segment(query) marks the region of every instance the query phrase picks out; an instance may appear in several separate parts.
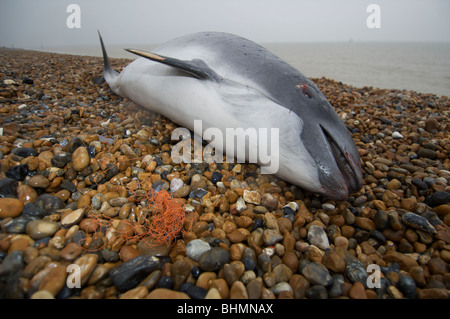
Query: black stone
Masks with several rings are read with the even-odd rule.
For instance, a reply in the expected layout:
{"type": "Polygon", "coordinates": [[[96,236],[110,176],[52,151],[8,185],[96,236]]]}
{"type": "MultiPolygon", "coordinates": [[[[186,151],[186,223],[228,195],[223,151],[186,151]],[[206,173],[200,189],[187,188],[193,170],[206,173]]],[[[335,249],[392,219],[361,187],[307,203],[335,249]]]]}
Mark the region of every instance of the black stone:
{"type": "Polygon", "coordinates": [[[255,270],[256,268],[257,262],[257,258],[255,252],[252,248],[248,247],[246,247],[242,255],[242,263],[244,264],[245,268],[245,270],[255,270]]]}
{"type": "Polygon", "coordinates": [[[190,282],[186,282],[182,284],[179,289],[180,292],[187,293],[188,289],[194,286],[194,284],[190,282]]]}
{"type": "Polygon", "coordinates": [[[192,270],[191,268],[191,273],[194,278],[198,278],[201,273],[200,269],[196,266],[193,266],[192,270]]]}
{"type": "Polygon", "coordinates": [[[63,152],[53,156],[51,160],[52,165],[59,168],[63,168],[71,161],[72,157],[73,156],[69,153],[67,152],[63,152]]]}
{"type": "Polygon", "coordinates": [[[17,197],[17,189],[18,185],[19,185],[17,180],[10,178],[6,177],[1,179],[0,180],[0,197],[17,197]]]}
{"type": "Polygon", "coordinates": [[[401,274],[399,276],[399,280],[396,285],[397,287],[403,294],[406,298],[416,298],[416,285],[414,281],[411,277],[401,274]]]}
{"type": "Polygon", "coordinates": [[[21,148],[17,148],[12,150],[11,153],[17,156],[19,156],[25,158],[31,156],[36,156],[38,155],[38,151],[32,148],[27,147],[23,147],[21,148]]]}
{"type": "Polygon", "coordinates": [[[433,194],[427,197],[425,201],[426,204],[432,207],[435,207],[441,205],[446,204],[450,202],[450,193],[443,191],[438,191],[433,194]]]}
{"type": "Polygon", "coordinates": [[[42,207],[37,205],[33,202],[32,203],[28,203],[24,205],[24,207],[22,211],[22,216],[35,217],[39,219],[40,219],[47,215],[47,211],[42,207]]]}
{"type": "Polygon", "coordinates": [[[375,215],[374,222],[376,226],[377,229],[381,231],[389,227],[389,217],[387,212],[382,210],[380,210],[375,213],[375,215]]]}
{"type": "Polygon", "coordinates": [[[353,283],[357,281],[358,281],[366,285],[367,277],[368,279],[368,274],[364,266],[360,261],[356,259],[353,259],[346,262],[346,266],[345,273],[346,277],[353,283]]]}
{"type": "Polygon", "coordinates": [[[17,273],[24,268],[23,252],[19,250],[15,250],[7,255],[4,259],[3,261],[0,265],[0,276],[7,275],[13,273],[17,273]]]}
{"type": "Polygon", "coordinates": [[[314,285],[308,289],[306,296],[309,299],[328,299],[328,293],[325,287],[320,285],[314,285]]]}
{"type": "Polygon", "coordinates": [[[201,287],[193,285],[186,290],[186,293],[193,299],[204,299],[207,293],[207,290],[201,287]]]}
{"type": "Polygon", "coordinates": [[[25,84],[30,84],[30,85],[34,84],[34,81],[32,79],[25,77],[24,79],[23,77],[22,83],[25,84]]]}
{"type": "Polygon", "coordinates": [[[259,228],[262,228],[264,224],[264,222],[262,218],[256,218],[256,219],[252,227],[252,231],[253,231],[259,228]]]}
{"type": "Polygon", "coordinates": [[[161,264],[159,259],[155,257],[147,255],[140,255],[123,263],[110,271],[110,276],[114,285],[120,291],[124,291],[129,290],[137,286],[147,275],[156,270],[160,268],[161,264]]]}
{"type": "Polygon", "coordinates": [[[22,181],[28,174],[29,173],[28,164],[21,164],[23,165],[19,165],[11,167],[10,167],[8,171],[5,173],[6,177],[17,180],[18,181],[22,181]]]}
{"type": "Polygon", "coordinates": [[[222,180],[223,175],[221,173],[217,172],[213,172],[212,176],[211,177],[211,181],[214,185],[215,184],[220,181],[222,180]]]}
{"type": "Polygon", "coordinates": [[[73,193],[77,191],[77,189],[75,185],[70,181],[66,179],[60,184],[60,188],[63,189],[67,190],[71,193],[73,193]]]}
{"type": "Polygon", "coordinates": [[[414,228],[430,233],[435,234],[437,233],[436,229],[433,227],[425,217],[418,215],[414,213],[404,213],[402,217],[402,221],[407,225],[414,228]]]}
{"type": "MultiPolygon", "coordinates": [[[[73,153],[77,148],[81,146],[86,147],[86,146],[83,142],[79,137],[73,137],[70,142],[67,144],[67,148],[68,152],[73,153]]],[[[79,112],[77,111],[76,111],[77,113],[79,112]]]]}
{"type": "Polygon", "coordinates": [[[90,145],[88,148],[88,154],[90,158],[94,158],[96,154],[96,150],[94,145],[90,145]]]}
{"type": "Polygon", "coordinates": [[[378,243],[383,244],[387,243],[386,242],[386,238],[383,233],[378,230],[374,229],[376,230],[371,231],[370,234],[371,238],[375,239],[378,243]]]}
{"type": "Polygon", "coordinates": [[[336,274],[332,276],[333,282],[331,286],[329,287],[328,292],[329,297],[334,298],[341,296],[343,294],[344,282],[344,276],[341,274],[336,274]]]}
{"type": "Polygon", "coordinates": [[[40,219],[40,218],[32,216],[24,216],[22,215],[18,217],[13,219],[5,224],[4,227],[6,232],[12,234],[18,234],[25,233],[26,229],[26,226],[30,221],[40,219]]]}
{"type": "Polygon", "coordinates": [[[174,284],[173,280],[170,276],[164,275],[162,275],[159,279],[157,284],[158,288],[161,288],[172,289],[174,284]]]}
{"type": "Polygon", "coordinates": [[[64,208],[65,206],[64,202],[58,197],[53,195],[47,194],[43,194],[38,197],[34,203],[38,206],[42,208],[49,214],[50,214],[56,211],[56,210],[64,208]]]}
{"type": "Polygon", "coordinates": [[[205,271],[215,271],[220,269],[224,265],[230,261],[230,255],[229,251],[228,251],[223,248],[219,247],[213,247],[213,248],[203,253],[198,260],[199,268],[205,271]]]}
{"type": "Polygon", "coordinates": [[[416,178],[411,180],[411,183],[416,186],[421,190],[427,190],[428,188],[428,184],[423,181],[419,179],[416,178]]]}

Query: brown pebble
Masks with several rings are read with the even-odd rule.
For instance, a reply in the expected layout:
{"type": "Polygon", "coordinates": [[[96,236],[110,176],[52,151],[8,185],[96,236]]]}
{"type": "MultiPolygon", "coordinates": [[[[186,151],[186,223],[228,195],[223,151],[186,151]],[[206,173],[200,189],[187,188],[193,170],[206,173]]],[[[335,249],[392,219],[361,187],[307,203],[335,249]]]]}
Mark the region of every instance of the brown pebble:
{"type": "Polygon", "coordinates": [[[148,294],[145,298],[146,299],[190,299],[190,298],[186,293],[178,291],[176,291],[164,288],[156,288],[148,294]]]}
{"type": "Polygon", "coordinates": [[[230,299],[249,299],[249,297],[246,289],[244,285],[241,281],[235,281],[232,285],[230,289],[230,299]]]}
{"type": "Polygon", "coordinates": [[[383,260],[389,263],[391,262],[395,262],[399,264],[401,268],[402,269],[408,271],[411,267],[418,266],[417,262],[412,258],[408,256],[398,252],[394,251],[390,251],[384,256],[383,260]]]}
{"type": "Polygon", "coordinates": [[[42,175],[35,175],[29,179],[27,183],[28,186],[35,188],[45,188],[49,187],[50,183],[50,182],[47,178],[42,175]]]}
{"type": "Polygon", "coordinates": [[[17,187],[17,196],[18,198],[24,205],[28,203],[33,202],[38,198],[38,195],[36,191],[31,187],[27,185],[23,184],[17,187]]]}
{"type": "Polygon", "coordinates": [[[229,240],[233,243],[238,243],[242,242],[245,238],[245,236],[243,232],[238,229],[236,229],[232,232],[227,234],[229,240]]]}
{"type": "Polygon", "coordinates": [[[212,282],[216,280],[217,278],[217,274],[214,272],[205,272],[201,273],[197,280],[196,285],[196,286],[209,290],[211,287],[212,282]]]}
{"type": "Polygon", "coordinates": [[[135,247],[131,246],[123,246],[120,250],[119,255],[121,258],[123,262],[125,262],[138,256],[141,255],[141,251],[140,253],[135,247]]]}
{"type": "Polygon", "coordinates": [[[17,250],[20,251],[24,251],[30,245],[30,241],[25,238],[17,238],[19,239],[12,240],[8,250],[8,254],[12,252],[17,250]]]}
{"type": "Polygon", "coordinates": [[[248,283],[246,287],[249,299],[260,299],[262,292],[263,285],[263,281],[259,276],[248,283]]]}
{"type": "Polygon", "coordinates": [[[350,298],[355,299],[367,299],[366,290],[364,289],[364,285],[360,282],[359,281],[355,281],[350,289],[349,294],[350,298]]]}
{"type": "Polygon", "coordinates": [[[148,295],[148,291],[146,287],[142,286],[138,286],[140,287],[137,287],[128,291],[121,295],[120,299],[143,299],[148,295]]]}
{"type": "Polygon", "coordinates": [[[76,149],[72,155],[72,158],[71,163],[74,170],[80,172],[84,170],[85,168],[89,166],[90,161],[88,152],[86,148],[82,146],[81,146],[76,149]]]}
{"type": "Polygon", "coordinates": [[[67,267],[63,266],[57,266],[49,271],[49,272],[41,282],[39,286],[39,290],[45,290],[49,292],[54,296],[56,296],[66,283],[67,269],[67,267]]]}
{"type": "Polygon", "coordinates": [[[430,289],[422,289],[418,291],[417,296],[420,299],[448,299],[448,293],[446,289],[432,288],[428,288],[430,289]]]}
{"type": "Polygon", "coordinates": [[[214,288],[218,290],[223,300],[224,299],[228,299],[229,297],[229,286],[228,286],[226,281],[222,278],[218,278],[218,279],[213,280],[210,285],[210,288],[214,288]]]}
{"type": "Polygon", "coordinates": [[[363,229],[369,231],[375,230],[375,224],[371,219],[364,217],[356,217],[355,220],[355,226],[363,229]]]}
{"type": "Polygon", "coordinates": [[[73,242],[68,244],[61,250],[60,255],[61,258],[68,261],[71,261],[78,257],[82,252],[82,250],[81,246],[73,242]]]}
{"type": "Polygon", "coordinates": [[[91,202],[91,197],[87,194],[82,194],[78,200],[77,207],[78,209],[83,208],[90,206],[91,202]]]}
{"type": "Polygon", "coordinates": [[[83,286],[87,281],[94,270],[97,263],[98,256],[95,254],[85,254],[77,259],[75,262],[80,268],[80,274],[81,286],[83,286]]]}
{"type": "Polygon", "coordinates": [[[448,274],[448,266],[446,262],[439,258],[431,258],[428,263],[428,268],[429,268],[431,273],[435,275],[445,275],[447,272],[448,274]]]}
{"type": "Polygon", "coordinates": [[[346,265],[345,261],[333,250],[330,250],[326,252],[322,258],[322,264],[330,270],[336,273],[341,273],[345,271],[346,265]]]}
{"type": "Polygon", "coordinates": [[[15,217],[17,217],[22,212],[24,205],[20,200],[13,198],[0,198],[0,218],[15,217]]]}
{"type": "Polygon", "coordinates": [[[50,221],[42,220],[34,220],[29,222],[26,226],[26,232],[29,236],[35,240],[38,240],[47,237],[51,236],[56,233],[60,227],[58,223],[50,221]]]}

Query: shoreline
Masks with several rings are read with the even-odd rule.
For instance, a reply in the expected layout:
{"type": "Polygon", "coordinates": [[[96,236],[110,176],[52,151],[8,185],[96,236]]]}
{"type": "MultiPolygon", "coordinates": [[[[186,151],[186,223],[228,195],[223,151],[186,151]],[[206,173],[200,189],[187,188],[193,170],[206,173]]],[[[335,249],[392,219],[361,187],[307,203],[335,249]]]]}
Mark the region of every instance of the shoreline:
{"type": "MultiPolygon", "coordinates": [[[[435,94],[439,96],[450,96],[450,92],[445,85],[447,79],[438,77],[441,82],[437,82],[431,75],[427,76],[420,72],[425,72],[423,63],[412,59],[409,63],[418,63],[422,71],[416,68],[411,68],[407,66],[403,66],[396,70],[397,65],[392,62],[379,62],[384,54],[392,54],[382,45],[389,45],[399,46],[398,50],[404,50],[402,44],[392,43],[381,43],[382,47],[377,47],[377,44],[369,43],[356,43],[357,47],[374,46],[371,50],[357,50],[358,54],[367,55],[365,59],[371,63],[362,65],[361,57],[355,63],[348,59],[347,54],[349,54],[348,47],[354,44],[338,43],[292,43],[288,44],[267,44],[266,47],[306,75],[310,78],[326,77],[331,79],[336,78],[342,82],[355,87],[369,87],[389,90],[414,91],[424,94],[435,94]],[[324,61],[323,65],[318,64],[315,57],[318,46],[322,48],[320,52],[325,52],[332,49],[337,51],[335,59],[343,65],[337,68],[331,61],[330,54],[322,53],[320,59],[324,61]],[[409,80],[404,87],[401,83],[407,76],[409,80]],[[304,50],[301,58],[298,54],[304,50]],[[382,50],[375,55],[374,51],[382,50]],[[336,44],[338,49],[334,48],[336,44]],[[362,74],[366,74],[363,78],[362,74]]],[[[65,52],[69,48],[49,48],[50,51],[35,49],[16,49],[42,53],[63,54],[87,57],[101,57],[100,46],[87,46],[80,48],[76,47],[72,49],[80,53],[65,52]],[[56,53],[50,50],[60,50],[56,53]]],[[[135,60],[136,56],[123,50],[123,47],[134,47],[136,46],[109,45],[107,54],[112,58],[135,60]]],[[[158,45],[137,45],[140,49],[151,50],[158,45]]],[[[435,71],[436,65],[430,63],[428,57],[428,67],[435,71]]],[[[411,43],[407,42],[403,45],[424,45],[427,43],[411,43]]],[[[446,43],[430,43],[434,45],[446,45],[446,43]]],[[[3,49],[15,49],[3,47],[3,49]]],[[[400,55],[400,51],[396,55],[400,55]]]]}
{"type": "MultiPolygon", "coordinates": [[[[142,110],[132,103],[113,94],[106,83],[96,84],[95,80],[102,75],[103,61],[101,57],[81,56],[15,49],[0,48],[3,63],[0,72],[0,176],[0,298],[74,298],[89,299],[125,298],[317,299],[349,298],[353,299],[450,298],[450,98],[402,90],[350,86],[328,78],[312,78],[333,106],[352,134],[361,156],[364,178],[363,188],[344,201],[332,201],[289,184],[273,176],[261,175],[258,167],[250,164],[175,164],[170,157],[170,134],[177,126],[169,120],[142,110]],[[173,245],[158,244],[142,226],[155,213],[143,198],[149,200],[151,190],[159,187],[173,194],[185,208],[184,224],[173,245]],[[82,268],[79,288],[73,289],[66,284],[70,274],[65,269],[74,264],[82,268]],[[377,265],[381,271],[380,288],[367,286],[370,265],[377,265]],[[146,263],[147,267],[140,267],[138,262],[146,263]]],[[[129,59],[110,59],[112,67],[119,70],[129,63],[129,59]]]]}

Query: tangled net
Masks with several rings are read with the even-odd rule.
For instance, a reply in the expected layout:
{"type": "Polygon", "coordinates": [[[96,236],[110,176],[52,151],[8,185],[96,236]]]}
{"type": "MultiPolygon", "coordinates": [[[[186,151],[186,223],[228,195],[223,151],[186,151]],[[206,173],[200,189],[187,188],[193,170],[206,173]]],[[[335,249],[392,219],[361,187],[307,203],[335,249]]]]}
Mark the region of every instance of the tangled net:
{"type": "Polygon", "coordinates": [[[139,217],[131,221],[128,219],[117,219],[109,217],[104,214],[94,214],[88,217],[92,219],[95,230],[91,236],[78,243],[82,248],[88,251],[97,251],[109,246],[113,246],[111,250],[118,250],[123,246],[128,243],[143,241],[146,246],[151,247],[161,245],[172,246],[175,242],[180,234],[190,230],[192,226],[193,220],[184,228],[186,220],[185,206],[183,202],[175,197],[167,191],[163,189],[156,190],[152,189],[147,191],[131,191],[132,195],[129,199],[130,202],[140,203],[140,212],[139,217]],[[90,249],[87,240],[91,242],[94,240],[103,240],[103,245],[94,249],[90,249]]]}

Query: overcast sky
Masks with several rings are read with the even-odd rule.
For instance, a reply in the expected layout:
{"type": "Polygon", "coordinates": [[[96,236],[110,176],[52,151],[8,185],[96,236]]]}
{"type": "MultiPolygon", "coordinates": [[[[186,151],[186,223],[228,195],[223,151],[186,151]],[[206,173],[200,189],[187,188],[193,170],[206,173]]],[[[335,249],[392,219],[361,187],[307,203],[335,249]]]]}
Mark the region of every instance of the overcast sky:
{"type": "Polygon", "coordinates": [[[116,0],[0,0],[0,46],[23,48],[32,48],[73,45],[77,46],[98,45],[97,29],[101,31],[110,44],[157,44],[188,33],[199,31],[221,31],[235,33],[261,43],[280,42],[296,42],[365,41],[419,41],[450,42],[450,1],[444,0],[287,0],[116,0]],[[366,7],[372,3],[379,4],[381,11],[381,29],[371,29],[367,27],[366,20],[370,13],[366,12],[366,7]],[[81,10],[80,18],[81,28],[68,29],[66,21],[70,14],[66,10],[70,3],[78,4],[81,10]]]}

